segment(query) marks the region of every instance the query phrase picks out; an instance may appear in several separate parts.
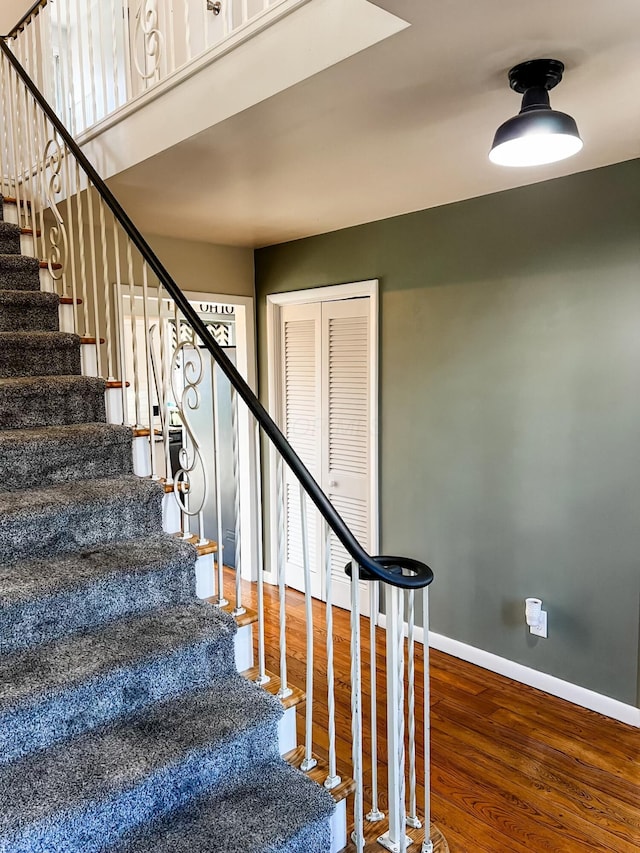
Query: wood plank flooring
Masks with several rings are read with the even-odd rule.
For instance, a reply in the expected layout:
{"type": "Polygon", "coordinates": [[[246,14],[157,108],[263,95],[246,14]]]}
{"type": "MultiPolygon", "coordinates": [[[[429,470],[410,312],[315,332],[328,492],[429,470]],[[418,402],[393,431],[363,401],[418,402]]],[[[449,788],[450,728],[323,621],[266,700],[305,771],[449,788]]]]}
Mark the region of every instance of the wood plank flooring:
{"type": "MultiPolygon", "coordinates": [[[[530,853],[535,850],[568,853],[603,851],[610,853],[638,853],[640,849],[640,731],[444,654],[431,651],[432,819],[445,835],[452,853],[530,853]]],[[[348,774],[351,755],[349,613],[334,608],[338,769],[348,774]]],[[[314,601],[315,638],[314,753],[327,757],[326,636],[324,605],[314,601]]],[[[303,596],[292,590],[287,592],[289,677],[293,684],[304,687],[306,657],[303,596]]],[[[363,619],[363,652],[365,801],[370,795],[370,708],[368,620],[363,619]]],[[[277,590],[265,585],[267,667],[278,673],[277,590]]],[[[384,659],[384,633],[378,628],[377,642],[379,679],[378,712],[382,732],[385,726],[384,659]]],[[[420,703],[423,677],[421,650],[418,646],[417,695],[420,703]]],[[[386,748],[382,737],[379,751],[382,779],[386,773],[386,748]]],[[[299,744],[304,738],[304,705],[298,710],[299,744]]],[[[255,607],[254,588],[246,586],[247,603],[255,607]]],[[[417,756],[418,780],[423,775],[423,755],[417,756]]]]}

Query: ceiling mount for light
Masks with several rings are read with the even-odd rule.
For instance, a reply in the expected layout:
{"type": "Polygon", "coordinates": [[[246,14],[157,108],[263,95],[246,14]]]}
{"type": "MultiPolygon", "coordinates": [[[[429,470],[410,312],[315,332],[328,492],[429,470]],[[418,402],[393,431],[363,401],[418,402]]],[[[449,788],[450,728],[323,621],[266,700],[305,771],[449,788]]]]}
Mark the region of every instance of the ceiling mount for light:
{"type": "Polygon", "coordinates": [[[551,109],[548,92],[561,81],[565,65],[557,59],[538,59],[525,62],[515,66],[509,72],[509,82],[512,89],[523,95],[521,112],[501,125],[496,132],[489,157],[494,164],[509,166],[532,166],[552,163],[574,155],[581,149],[583,144],[574,119],[569,115],[551,109]]]}

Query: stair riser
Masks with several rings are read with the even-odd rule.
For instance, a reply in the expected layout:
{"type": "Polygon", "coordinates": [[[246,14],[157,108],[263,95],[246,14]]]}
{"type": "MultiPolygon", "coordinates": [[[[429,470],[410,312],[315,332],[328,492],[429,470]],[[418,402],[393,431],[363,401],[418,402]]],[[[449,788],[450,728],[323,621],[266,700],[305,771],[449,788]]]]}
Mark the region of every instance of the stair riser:
{"type": "Polygon", "coordinates": [[[42,557],[48,554],[60,554],[79,550],[114,541],[140,538],[160,530],[162,520],[161,511],[162,493],[158,491],[135,500],[116,496],[111,501],[99,503],[83,502],[80,496],[78,504],[63,504],[59,506],[34,507],[31,513],[9,511],[5,514],[0,532],[0,560],[11,561],[42,557]]]}
{"type": "Polygon", "coordinates": [[[45,597],[4,608],[0,614],[0,634],[3,639],[3,651],[8,654],[60,639],[83,630],[94,630],[118,619],[146,613],[152,609],[193,602],[192,569],[184,569],[171,564],[159,570],[136,573],[124,572],[83,585],[59,595],[45,597]]]}
{"type": "Polygon", "coordinates": [[[155,703],[169,700],[189,691],[206,688],[216,679],[228,675],[233,662],[233,637],[229,636],[209,641],[191,644],[167,654],[158,655],[133,665],[110,670],[63,692],[21,705],[11,712],[0,715],[0,763],[8,763],[72,737],[94,729],[117,718],[145,710],[155,703]]]}
{"type": "Polygon", "coordinates": [[[105,418],[105,407],[104,392],[102,388],[94,390],[71,391],[57,393],[51,388],[48,395],[30,393],[23,389],[1,389],[0,394],[0,429],[15,429],[46,426],[58,426],[91,422],[103,422],[105,418]]]}
{"type": "Polygon", "coordinates": [[[84,480],[113,477],[132,473],[131,445],[114,443],[98,446],[71,446],[64,444],[53,448],[49,445],[41,449],[30,444],[20,445],[4,448],[0,457],[0,482],[11,482],[13,488],[41,488],[75,480],[84,480]]]}
{"type": "Polygon", "coordinates": [[[28,376],[79,375],[81,371],[80,346],[70,346],[65,343],[60,346],[53,341],[47,346],[38,346],[33,342],[25,341],[21,344],[0,340],[0,378],[28,376]]]}
{"type": "Polygon", "coordinates": [[[5,853],[51,853],[58,850],[67,853],[102,853],[108,846],[112,846],[128,832],[151,821],[155,821],[204,794],[227,790],[233,782],[238,767],[251,766],[275,756],[277,742],[273,723],[268,722],[243,733],[242,737],[230,742],[225,741],[191,753],[184,759],[150,775],[137,785],[106,800],[95,802],[75,811],[57,814],[15,836],[6,839],[0,838],[0,849],[5,853]]]}
{"type": "Polygon", "coordinates": [[[50,331],[55,332],[59,330],[59,311],[57,301],[55,299],[50,302],[34,305],[21,304],[18,300],[14,302],[0,299],[0,332],[31,331],[50,331]]]}

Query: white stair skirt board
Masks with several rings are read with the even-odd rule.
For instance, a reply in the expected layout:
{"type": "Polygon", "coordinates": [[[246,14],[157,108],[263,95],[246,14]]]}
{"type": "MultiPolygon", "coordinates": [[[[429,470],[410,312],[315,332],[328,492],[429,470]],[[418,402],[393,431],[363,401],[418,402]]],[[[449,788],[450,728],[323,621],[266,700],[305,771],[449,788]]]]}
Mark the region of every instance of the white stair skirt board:
{"type": "Polygon", "coordinates": [[[34,257],[35,255],[34,239],[33,235],[29,235],[21,234],[20,237],[21,254],[30,257],[34,257]]]}
{"type": "MultiPolygon", "coordinates": [[[[47,268],[41,268],[39,272],[41,290],[45,292],[55,292],[56,289],[51,274],[47,268]]],[[[72,306],[60,306],[61,308],[68,307],[73,311],[72,306]]],[[[69,330],[73,332],[73,329],[69,330]]]]}
{"type": "MultiPolygon", "coordinates": [[[[74,324],[73,305],[65,304],[61,304],[59,307],[59,323],[61,332],[74,333],[74,324]]],[[[45,273],[51,283],[51,278],[45,269],[45,273]]],[[[122,420],[118,421],[110,421],[110,423],[121,423],[122,420]]],[[[109,393],[107,390],[107,405],[109,393]]]]}
{"type": "MultiPolygon", "coordinates": [[[[163,506],[163,528],[166,533],[175,533],[180,531],[180,512],[174,493],[169,493],[164,495],[163,506]]],[[[134,458],[134,468],[135,466],[135,456],[134,458]]]]}
{"type": "Polygon", "coordinates": [[[81,357],[82,375],[93,377],[98,377],[97,354],[95,344],[84,344],[81,348],[81,357]]]}
{"type": "MultiPolygon", "coordinates": [[[[122,390],[119,388],[107,388],[105,392],[106,414],[108,424],[122,424],[124,421],[123,411],[122,390]]],[[[61,306],[65,308],[72,308],[72,306],[61,306]]]]}
{"type": "MultiPolygon", "coordinates": [[[[135,474],[140,477],[146,477],[151,476],[149,448],[149,440],[147,436],[138,436],[133,438],[133,469],[135,474]]],[[[169,529],[163,525],[166,532],[175,532],[180,529],[179,520],[177,526],[173,529],[169,529]]],[[[166,497],[174,497],[169,495],[164,498],[166,503],[166,497]]],[[[175,498],[173,500],[175,504],[175,498]]]]}
{"type": "Polygon", "coordinates": [[[18,212],[17,204],[3,204],[3,220],[8,223],[14,224],[18,224],[18,212]]]}
{"type": "Polygon", "coordinates": [[[253,642],[253,636],[252,625],[247,625],[238,628],[235,639],[235,661],[238,671],[241,672],[254,667],[253,642]]]}
{"type": "Polygon", "coordinates": [[[347,800],[343,799],[337,804],[334,812],[331,818],[331,842],[330,853],[338,853],[344,849],[347,845],[347,821],[346,808],[347,800]]]}
{"type": "MultiPolygon", "coordinates": [[[[604,695],[470,645],[430,631],[429,636],[430,647],[560,698],[579,706],[635,727],[640,727],[640,709],[604,695]]],[[[416,642],[424,643],[423,629],[416,626],[415,633],[416,642]]],[[[379,615],[379,625],[386,629],[386,618],[384,614],[379,615]]],[[[409,632],[405,622],[405,635],[409,632]]]]}
{"type": "Polygon", "coordinates": [[[280,719],[278,731],[280,754],[283,755],[297,747],[296,718],[296,705],[285,710],[283,717],[280,719]]]}

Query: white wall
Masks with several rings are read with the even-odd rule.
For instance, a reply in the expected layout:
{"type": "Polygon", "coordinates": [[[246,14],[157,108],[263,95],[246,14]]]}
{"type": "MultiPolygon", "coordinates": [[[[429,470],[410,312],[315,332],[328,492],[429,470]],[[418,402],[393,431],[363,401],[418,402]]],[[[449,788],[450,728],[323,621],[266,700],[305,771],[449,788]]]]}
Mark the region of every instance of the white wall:
{"type": "Polygon", "coordinates": [[[6,34],[20,19],[25,12],[32,6],[33,0],[3,0],[0,9],[0,32],[6,34]]]}

